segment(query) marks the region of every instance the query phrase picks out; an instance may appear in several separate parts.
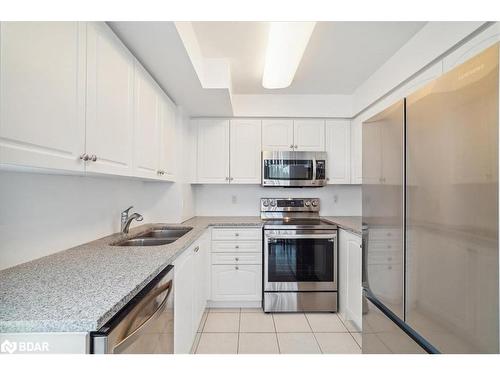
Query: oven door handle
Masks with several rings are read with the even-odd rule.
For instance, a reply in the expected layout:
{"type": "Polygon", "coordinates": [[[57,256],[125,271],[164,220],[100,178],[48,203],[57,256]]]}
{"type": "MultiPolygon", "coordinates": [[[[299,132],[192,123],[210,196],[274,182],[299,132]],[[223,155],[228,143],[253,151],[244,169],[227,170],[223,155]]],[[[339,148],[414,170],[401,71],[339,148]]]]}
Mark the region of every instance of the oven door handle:
{"type": "Polygon", "coordinates": [[[337,237],[337,234],[288,234],[284,235],[268,235],[266,236],[268,240],[289,239],[327,239],[333,241],[335,241],[337,237]]]}

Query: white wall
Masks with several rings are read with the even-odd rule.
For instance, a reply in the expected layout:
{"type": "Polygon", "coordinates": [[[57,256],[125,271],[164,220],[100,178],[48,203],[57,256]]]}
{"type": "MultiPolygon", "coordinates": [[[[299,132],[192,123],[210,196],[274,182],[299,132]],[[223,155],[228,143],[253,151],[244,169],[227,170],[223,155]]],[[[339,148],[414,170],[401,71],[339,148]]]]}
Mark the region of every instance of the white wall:
{"type": "Polygon", "coordinates": [[[194,185],[195,200],[195,212],[197,216],[260,216],[259,199],[265,197],[318,197],[321,201],[321,210],[320,214],[324,216],[348,216],[361,214],[361,187],[358,185],[345,185],[327,186],[319,188],[282,188],[262,187],[258,185],[194,185]]]}
{"type": "Polygon", "coordinates": [[[144,215],[143,223],[154,222],[179,223],[193,216],[194,212],[192,186],[187,182],[190,176],[184,176],[182,172],[190,167],[185,165],[190,159],[185,155],[193,138],[189,136],[189,118],[179,108],[176,124],[176,139],[178,140],[176,150],[178,182],[151,182],[115,177],[102,177],[50,175],[5,171],[0,171],[0,270],[17,264],[47,255],[120,231],[120,213],[130,205],[134,205],[134,210],[144,215]]]}

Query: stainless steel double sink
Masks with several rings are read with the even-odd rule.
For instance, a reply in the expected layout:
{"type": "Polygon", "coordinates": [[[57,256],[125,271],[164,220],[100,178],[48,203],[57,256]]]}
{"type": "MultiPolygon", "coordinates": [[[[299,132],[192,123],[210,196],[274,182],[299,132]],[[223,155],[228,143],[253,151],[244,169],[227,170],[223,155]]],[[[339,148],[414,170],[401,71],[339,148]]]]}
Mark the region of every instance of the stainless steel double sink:
{"type": "Polygon", "coordinates": [[[161,228],[154,228],[146,232],[125,240],[119,241],[111,246],[124,246],[122,247],[136,246],[140,247],[147,246],[156,246],[168,244],[175,242],[177,240],[193,229],[192,227],[176,227],[174,228],[165,227],[161,228]]]}

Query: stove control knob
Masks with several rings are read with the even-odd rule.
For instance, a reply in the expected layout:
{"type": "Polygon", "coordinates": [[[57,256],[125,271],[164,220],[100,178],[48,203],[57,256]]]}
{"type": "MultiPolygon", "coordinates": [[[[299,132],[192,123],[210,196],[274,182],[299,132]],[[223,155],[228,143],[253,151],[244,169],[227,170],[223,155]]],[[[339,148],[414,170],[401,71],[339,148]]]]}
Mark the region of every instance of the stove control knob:
{"type": "Polygon", "coordinates": [[[269,201],[266,199],[264,199],[262,203],[264,207],[268,207],[269,205],[269,201]]]}
{"type": "Polygon", "coordinates": [[[270,200],[270,205],[273,207],[277,206],[276,205],[276,200],[270,200]]]}
{"type": "Polygon", "coordinates": [[[318,205],[318,201],[317,200],[313,200],[312,203],[312,205],[313,207],[317,207],[318,205]]]}
{"type": "Polygon", "coordinates": [[[311,205],[311,201],[307,200],[306,202],[305,200],[305,205],[306,207],[310,207],[311,205]]]}

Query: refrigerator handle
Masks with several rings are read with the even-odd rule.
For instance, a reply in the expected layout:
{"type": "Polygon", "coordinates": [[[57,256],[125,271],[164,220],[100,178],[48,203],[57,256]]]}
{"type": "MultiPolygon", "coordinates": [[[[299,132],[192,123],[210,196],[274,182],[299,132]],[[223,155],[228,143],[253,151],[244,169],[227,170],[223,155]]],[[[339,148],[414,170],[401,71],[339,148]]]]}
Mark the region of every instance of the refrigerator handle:
{"type": "Polygon", "coordinates": [[[365,289],[369,290],[369,284],[367,270],[368,237],[368,226],[364,225],[362,227],[362,239],[361,243],[362,261],[362,285],[363,289],[365,289]]]}

